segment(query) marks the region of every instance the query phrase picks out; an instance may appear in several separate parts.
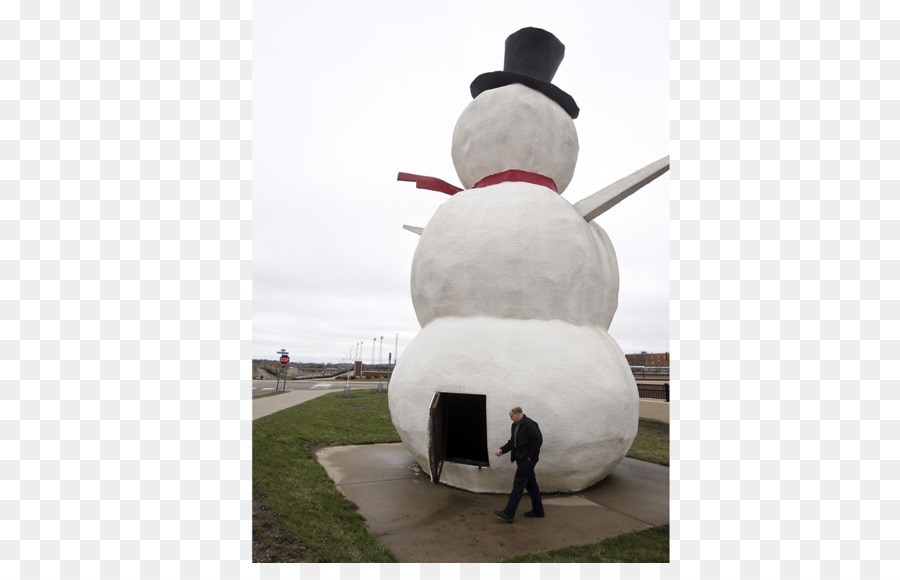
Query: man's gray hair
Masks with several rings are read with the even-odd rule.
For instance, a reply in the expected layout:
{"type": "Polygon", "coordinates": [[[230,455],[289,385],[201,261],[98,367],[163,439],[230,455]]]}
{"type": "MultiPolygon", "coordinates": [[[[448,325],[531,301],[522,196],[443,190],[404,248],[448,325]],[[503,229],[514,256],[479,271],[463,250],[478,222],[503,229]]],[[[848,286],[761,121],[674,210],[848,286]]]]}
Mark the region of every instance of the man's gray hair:
{"type": "Polygon", "coordinates": [[[511,408],[511,412],[515,414],[522,414],[523,412],[521,407],[518,406],[511,408]]]}

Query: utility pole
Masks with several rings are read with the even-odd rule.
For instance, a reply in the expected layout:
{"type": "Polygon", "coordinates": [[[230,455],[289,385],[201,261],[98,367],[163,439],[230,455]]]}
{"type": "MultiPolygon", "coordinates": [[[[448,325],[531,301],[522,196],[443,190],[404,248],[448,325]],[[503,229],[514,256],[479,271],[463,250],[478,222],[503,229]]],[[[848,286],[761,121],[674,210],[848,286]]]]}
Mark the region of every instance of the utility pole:
{"type": "Polygon", "coordinates": [[[397,359],[399,358],[398,343],[399,333],[395,333],[395,343],[394,358],[393,362],[390,366],[390,371],[388,377],[388,389],[390,384],[397,359]]]}
{"type": "MultiPolygon", "coordinates": [[[[350,394],[350,382],[349,384],[351,373],[352,375],[352,371],[348,370],[347,375],[346,383],[344,391],[344,396],[349,396],[350,394]]],[[[352,347],[351,345],[351,351],[353,351],[355,346],[355,343],[352,347]]],[[[356,363],[351,363],[354,364],[356,363]]]]}
{"type": "Polygon", "coordinates": [[[383,386],[381,378],[382,352],[383,336],[381,336],[379,343],[379,355],[378,360],[379,376],[379,380],[376,391],[378,393],[383,393],[383,386]]]}

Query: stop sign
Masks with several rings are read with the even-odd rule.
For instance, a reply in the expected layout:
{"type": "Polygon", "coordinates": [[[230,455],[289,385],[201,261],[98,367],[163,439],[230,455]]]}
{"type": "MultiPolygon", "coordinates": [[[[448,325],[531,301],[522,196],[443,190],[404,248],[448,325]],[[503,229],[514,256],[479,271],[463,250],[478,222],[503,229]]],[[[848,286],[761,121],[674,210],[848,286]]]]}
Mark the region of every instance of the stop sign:
{"type": "Polygon", "coordinates": [[[285,365],[289,363],[289,359],[290,360],[288,355],[282,355],[280,358],[280,363],[283,365],[285,365]]]}

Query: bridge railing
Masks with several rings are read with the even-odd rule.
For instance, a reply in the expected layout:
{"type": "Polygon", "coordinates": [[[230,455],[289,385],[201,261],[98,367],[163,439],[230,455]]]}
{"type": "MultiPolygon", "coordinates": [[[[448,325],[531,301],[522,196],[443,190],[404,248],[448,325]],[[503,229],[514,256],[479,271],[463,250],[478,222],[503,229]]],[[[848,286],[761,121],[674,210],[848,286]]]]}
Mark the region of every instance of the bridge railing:
{"type": "Polygon", "coordinates": [[[638,385],[639,398],[659,399],[670,403],[670,396],[669,383],[667,382],[662,385],[638,385]]]}
{"type": "Polygon", "coordinates": [[[635,378],[645,379],[668,380],[669,376],[669,367],[654,367],[630,366],[631,370],[635,378]]]}

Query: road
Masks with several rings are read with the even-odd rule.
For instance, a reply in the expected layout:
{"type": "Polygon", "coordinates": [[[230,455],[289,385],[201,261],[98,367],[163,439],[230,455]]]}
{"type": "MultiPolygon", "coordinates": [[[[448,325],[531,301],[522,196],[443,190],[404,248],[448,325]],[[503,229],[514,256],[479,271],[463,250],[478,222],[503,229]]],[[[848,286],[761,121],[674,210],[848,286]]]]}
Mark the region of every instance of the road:
{"type": "MultiPolygon", "coordinates": [[[[279,391],[284,387],[286,391],[303,390],[322,390],[326,391],[343,390],[347,384],[347,380],[337,381],[329,379],[323,379],[321,380],[290,380],[285,383],[281,380],[278,384],[279,391]]],[[[274,392],[276,385],[276,380],[252,380],[252,397],[272,392],[274,392]]],[[[376,388],[379,381],[365,381],[353,380],[349,381],[351,388],[376,388]]],[[[386,381],[382,381],[382,385],[387,385],[386,381]]]]}

